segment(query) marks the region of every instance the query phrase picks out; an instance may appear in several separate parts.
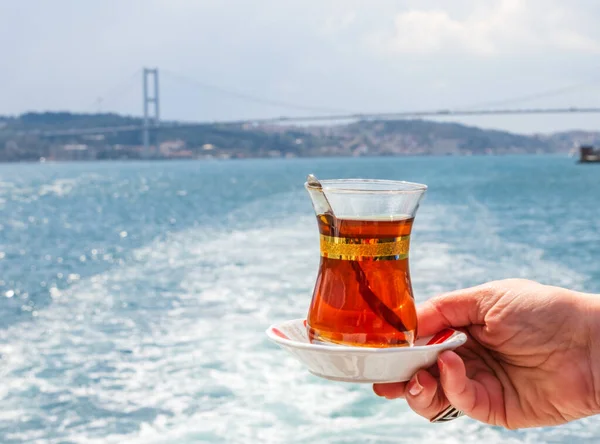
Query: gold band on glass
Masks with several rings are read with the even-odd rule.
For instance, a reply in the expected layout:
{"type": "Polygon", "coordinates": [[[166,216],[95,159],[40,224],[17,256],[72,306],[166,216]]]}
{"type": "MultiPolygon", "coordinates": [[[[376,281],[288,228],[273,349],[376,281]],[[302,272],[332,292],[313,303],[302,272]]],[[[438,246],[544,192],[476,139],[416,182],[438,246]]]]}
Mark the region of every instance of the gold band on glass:
{"type": "Polygon", "coordinates": [[[335,237],[322,235],[320,237],[320,244],[321,256],[328,258],[335,259],[359,261],[364,260],[397,260],[408,258],[410,235],[391,238],[376,239],[372,238],[368,239],[335,237]]]}

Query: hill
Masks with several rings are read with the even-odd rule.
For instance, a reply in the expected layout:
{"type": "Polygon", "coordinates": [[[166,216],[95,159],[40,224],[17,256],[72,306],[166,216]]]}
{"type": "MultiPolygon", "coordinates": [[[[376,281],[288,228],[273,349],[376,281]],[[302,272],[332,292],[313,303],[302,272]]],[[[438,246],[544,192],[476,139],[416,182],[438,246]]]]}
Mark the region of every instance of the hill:
{"type": "Polygon", "coordinates": [[[45,136],[31,132],[136,125],[143,123],[140,118],[109,113],[99,114],[77,114],[66,112],[47,112],[43,113],[28,113],[18,116],[0,116],[0,161],[37,161],[41,158],[53,160],[82,160],[131,158],[231,158],[276,157],[353,156],[450,155],[476,155],[568,152],[577,143],[599,144],[600,133],[579,131],[564,132],[555,134],[525,135],[458,124],[423,120],[363,121],[345,124],[311,126],[267,125],[234,125],[214,124],[198,126],[169,126],[153,133],[150,152],[143,152],[141,131],[99,134],[59,136],[45,136]]]}

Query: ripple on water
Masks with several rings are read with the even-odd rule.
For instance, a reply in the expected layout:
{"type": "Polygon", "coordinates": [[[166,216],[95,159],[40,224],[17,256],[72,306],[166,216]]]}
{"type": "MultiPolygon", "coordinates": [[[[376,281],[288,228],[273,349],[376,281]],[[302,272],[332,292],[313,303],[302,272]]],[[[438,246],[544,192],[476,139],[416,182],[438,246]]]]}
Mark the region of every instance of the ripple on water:
{"type": "MultiPolygon", "coordinates": [[[[273,322],[306,314],[318,263],[316,221],[299,203],[299,192],[272,198],[251,198],[220,214],[219,224],[194,223],[165,235],[162,228],[185,222],[189,208],[169,215],[169,206],[148,210],[138,226],[131,227],[111,215],[104,197],[99,198],[106,221],[81,236],[94,239],[93,244],[60,244],[61,251],[39,251],[51,274],[36,275],[36,286],[45,281],[49,300],[44,304],[32,290],[21,288],[23,276],[2,277],[16,294],[1,300],[26,305],[21,294],[31,293],[37,317],[0,328],[0,434],[3,442],[165,443],[170,442],[285,443],[402,443],[431,442],[444,443],[591,442],[600,432],[600,422],[594,418],[559,428],[507,432],[465,419],[434,428],[410,411],[403,401],[389,402],[373,395],[369,386],[327,382],[311,375],[295,360],[265,338],[264,329],[273,322]],[[158,219],[158,232],[148,238],[134,237],[158,219]],[[47,276],[64,275],[54,283],[47,276]],[[109,242],[132,242],[116,247],[109,242]]],[[[443,202],[433,199],[420,209],[411,246],[411,268],[416,297],[421,301],[435,294],[497,278],[519,275],[577,288],[590,283],[585,267],[575,270],[567,262],[553,261],[546,243],[557,240],[549,237],[535,247],[506,235],[507,219],[479,201],[443,202]]],[[[153,171],[154,180],[118,179],[119,187],[141,189],[146,198],[158,190],[194,206],[196,171],[192,171],[184,188],[173,174],[153,171]]],[[[40,199],[75,200],[87,189],[85,182],[67,183],[46,182],[51,186],[40,199]]],[[[120,189],[104,179],[109,197],[116,193],[132,205],[124,218],[143,212],[131,190],[120,189]]],[[[208,196],[193,210],[199,212],[215,197],[208,196]]],[[[0,244],[6,260],[13,251],[0,244]]],[[[238,195],[246,182],[240,174],[238,195]]],[[[48,237],[56,227],[49,221],[48,237]]],[[[544,217],[534,211],[526,217],[544,217]]],[[[29,222],[28,213],[18,219],[29,222]]],[[[46,215],[33,215],[38,222],[46,215]]]]}

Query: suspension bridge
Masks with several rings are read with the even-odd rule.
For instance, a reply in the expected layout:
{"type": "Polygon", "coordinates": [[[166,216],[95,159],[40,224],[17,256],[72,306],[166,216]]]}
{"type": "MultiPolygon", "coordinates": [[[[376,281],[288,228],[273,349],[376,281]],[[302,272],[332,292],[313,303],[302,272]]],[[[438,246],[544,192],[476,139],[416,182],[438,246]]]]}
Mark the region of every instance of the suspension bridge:
{"type": "Polygon", "coordinates": [[[582,84],[526,96],[495,103],[504,106],[496,107],[422,110],[374,113],[350,113],[328,108],[309,106],[267,99],[214,86],[176,74],[174,76],[190,81],[204,88],[244,100],[291,109],[322,113],[299,116],[282,116],[267,118],[220,121],[187,122],[167,121],[160,121],[160,101],[159,72],[158,68],[142,68],[143,118],[140,124],[49,130],[38,129],[21,131],[16,134],[44,137],[78,136],[141,131],[144,147],[148,149],[150,141],[149,133],[164,129],[205,126],[218,124],[223,126],[260,125],[290,123],[338,121],[360,121],[391,120],[430,117],[463,116],[544,114],[600,114],[600,107],[562,107],[520,108],[506,107],[507,104],[559,95],[590,84],[582,84]]]}

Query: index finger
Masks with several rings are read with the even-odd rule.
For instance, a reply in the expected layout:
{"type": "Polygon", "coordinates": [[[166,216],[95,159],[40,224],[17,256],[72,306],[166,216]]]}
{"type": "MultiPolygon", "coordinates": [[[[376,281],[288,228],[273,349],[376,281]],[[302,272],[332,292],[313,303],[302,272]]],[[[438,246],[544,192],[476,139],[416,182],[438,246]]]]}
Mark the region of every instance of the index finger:
{"type": "Polygon", "coordinates": [[[419,337],[432,335],[448,327],[452,328],[465,327],[478,324],[484,325],[486,316],[490,309],[494,306],[503,293],[488,283],[477,286],[447,293],[431,298],[417,308],[418,326],[419,337]]]}

